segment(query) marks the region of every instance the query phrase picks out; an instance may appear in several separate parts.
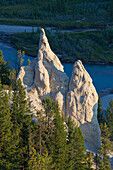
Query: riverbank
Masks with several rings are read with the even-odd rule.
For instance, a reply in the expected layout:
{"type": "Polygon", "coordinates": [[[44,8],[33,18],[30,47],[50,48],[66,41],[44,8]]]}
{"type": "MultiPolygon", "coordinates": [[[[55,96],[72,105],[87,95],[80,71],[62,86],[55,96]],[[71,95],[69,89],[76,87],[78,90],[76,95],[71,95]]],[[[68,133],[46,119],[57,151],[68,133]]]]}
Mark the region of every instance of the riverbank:
{"type": "MultiPolygon", "coordinates": [[[[96,28],[90,29],[82,29],[62,30],[64,29],[57,30],[53,27],[46,27],[46,33],[50,44],[52,49],[63,63],[73,63],[77,60],[80,59],[85,64],[106,65],[113,65],[113,60],[112,56],[113,48],[113,27],[108,27],[105,29],[96,28]]],[[[18,26],[14,26],[0,25],[0,41],[6,43],[10,44],[10,45],[18,50],[19,49],[20,49],[30,56],[35,57],[37,56],[39,40],[39,36],[41,27],[34,27],[18,26]]]]}
{"type": "MultiPolygon", "coordinates": [[[[79,59],[84,63],[89,64],[100,64],[102,65],[107,64],[112,65],[113,63],[113,59],[112,55],[113,51],[113,27],[108,27],[108,28],[104,30],[100,30],[92,31],[91,30],[83,32],[63,32],[63,30],[56,31],[46,30],[47,37],[52,49],[58,56],[61,61],[67,63],[72,63],[79,59]]],[[[35,57],[37,56],[38,49],[39,39],[40,30],[38,28],[37,31],[32,30],[31,34],[26,32],[25,30],[24,33],[15,34],[11,34],[9,38],[11,43],[15,48],[23,50],[28,55],[35,57]]]]}
{"type": "Polygon", "coordinates": [[[20,19],[4,18],[0,18],[0,24],[2,25],[23,26],[40,27],[55,27],[55,29],[82,29],[91,28],[89,29],[96,28],[104,29],[109,26],[113,26],[113,23],[112,22],[108,22],[104,23],[103,21],[95,21],[91,22],[93,21],[76,20],[77,21],[73,20],[68,20],[64,21],[66,20],[58,21],[56,19],[56,22],[53,18],[53,20],[46,20],[48,19],[44,20],[40,19],[39,20],[29,19],[20,19]]]}

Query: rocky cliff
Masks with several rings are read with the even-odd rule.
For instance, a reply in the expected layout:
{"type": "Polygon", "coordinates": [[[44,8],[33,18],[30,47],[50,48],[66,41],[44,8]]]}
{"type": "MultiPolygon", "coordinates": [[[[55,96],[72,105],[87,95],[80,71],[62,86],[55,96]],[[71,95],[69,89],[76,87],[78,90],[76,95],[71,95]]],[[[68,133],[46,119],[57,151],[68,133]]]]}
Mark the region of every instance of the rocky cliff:
{"type": "Polygon", "coordinates": [[[63,110],[64,116],[69,117],[69,114],[77,125],[80,126],[81,129],[85,140],[85,144],[86,148],[94,152],[95,152],[99,149],[100,145],[100,131],[97,119],[98,96],[94,86],[93,85],[91,77],[89,75],[85,69],[81,61],[80,60],[74,63],[72,76],[70,82],[69,79],[65,73],[62,65],[60,61],[57,56],[53,53],[49,45],[47,38],[45,34],[44,29],[42,29],[41,32],[40,36],[39,49],[37,58],[34,59],[30,66],[22,67],[18,75],[18,76],[22,81],[23,85],[26,90],[27,94],[33,102],[33,104],[36,108],[36,110],[38,110],[43,109],[41,104],[41,100],[48,96],[50,96],[54,101],[58,102],[59,105],[61,110],[63,110]]]}

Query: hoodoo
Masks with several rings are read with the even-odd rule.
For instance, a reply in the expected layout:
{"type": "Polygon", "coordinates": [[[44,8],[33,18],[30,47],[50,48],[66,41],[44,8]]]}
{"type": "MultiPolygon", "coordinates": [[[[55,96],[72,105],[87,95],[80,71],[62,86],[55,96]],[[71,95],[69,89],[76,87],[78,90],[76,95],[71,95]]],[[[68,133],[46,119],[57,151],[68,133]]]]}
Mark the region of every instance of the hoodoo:
{"type": "Polygon", "coordinates": [[[47,97],[48,96],[50,96],[52,100],[56,101],[59,105],[61,110],[63,110],[64,116],[68,117],[70,115],[76,124],[76,125],[80,126],[81,129],[85,140],[85,147],[90,150],[96,153],[100,146],[100,130],[97,119],[98,96],[94,86],[93,85],[92,80],[90,76],[85,69],[81,61],[80,60],[76,62],[74,64],[72,76],[70,82],[69,79],[64,71],[63,66],[58,58],[52,51],[48,42],[44,29],[42,29],[40,35],[39,49],[37,58],[35,58],[32,62],[30,66],[23,67],[22,66],[18,75],[18,78],[20,78],[27,93],[36,109],[38,110],[42,109],[41,100],[47,97]]]}
{"type": "Polygon", "coordinates": [[[76,124],[81,128],[85,141],[85,147],[90,150],[94,151],[94,152],[99,149],[100,145],[100,130],[97,119],[98,98],[98,95],[92,82],[92,80],[90,76],[86,70],[85,69],[81,61],[79,59],[74,65],[71,79],[69,83],[69,90],[67,94],[67,101],[66,106],[67,116],[69,116],[70,115],[76,124]]]}

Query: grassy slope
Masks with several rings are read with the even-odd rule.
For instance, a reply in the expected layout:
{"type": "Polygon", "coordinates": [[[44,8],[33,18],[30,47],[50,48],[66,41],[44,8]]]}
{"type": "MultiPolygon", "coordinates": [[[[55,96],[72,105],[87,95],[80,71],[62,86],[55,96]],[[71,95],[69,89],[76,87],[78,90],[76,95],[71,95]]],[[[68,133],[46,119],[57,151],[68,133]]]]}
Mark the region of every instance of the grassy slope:
{"type": "MultiPolygon", "coordinates": [[[[84,62],[89,63],[87,62],[98,63],[113,63],[113,56],[112,58],[113,52],[113,27],[108,27],[106,30],[102,31],[75,33],[59,33],[59,32],[52,34],[50,32],[46,31],[48,39],[52,49],[56,54],[60,54],[62,56],[61,59],[62,61],[69,62],[73,62],[78,59],[80,59],[84,62]]],[[[38,29],[37,33],[30,33],[14,34],[11,38],[12,43],[14,43],[18,50],[19,49],[23,50],[28,54],[33,56],[37,56],[38,47],[39,39],[39,31],[38,29]]]]}

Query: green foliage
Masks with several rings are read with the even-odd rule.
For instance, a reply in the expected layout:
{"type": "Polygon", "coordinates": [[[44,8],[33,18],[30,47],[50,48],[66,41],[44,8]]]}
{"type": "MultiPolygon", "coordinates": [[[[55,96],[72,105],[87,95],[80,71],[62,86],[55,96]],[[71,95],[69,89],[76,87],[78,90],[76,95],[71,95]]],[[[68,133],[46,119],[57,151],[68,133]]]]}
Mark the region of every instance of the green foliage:
{"type": "Polygon", "coordinates": [[[93,154],[91,152],[87,152],[87,158],[88,170],[93,170],[92,166],[93,164],[93,154]]]}
{"type": "Polygon", "coordinates": [[[58,104],[51,100],[49,96],[48,98],[47,98],[43,101],[43,105],[45,110],[45,116],[47,132],[46,145],[50,154],[51,155],[53,160],[53,164],[55,164],[55,168],[58,169],[65,169],[66,167],[66,163],[67,155],[66,150],[67,152],[67,145],[66,134],[64,122],[64,118],[59,114],[61,114],[59,108],[58,104]]]}
{"type": "Polygon", "coordinates": [[[110,170],[111,169],[110,165],[110,161],[108,153],[109,149],[110,151],[109,137],[110,135],[109,130],[106,123],[103,124],[102,133],[102,138],[101,139],[102,145],[99,152],[99,159],[98,157],[99,163],[98,161],[99,164],[98,165],[99,169],[103,169],[104,170],[109,169],[110,170]]]}
{"type": "MultiPolygon", "coordinates": [[[[57,32],[53,34],[52,34],[48,31],[46,31],[47,36],[52,49],[56,54],[60,54],[62,57],[61,56],[61,61],[65,62],[75,62],[75,60],[80,59],[84,62],[91,63],[103,63],[101,62],[108,63],[113,63],[112,53],[113,49],[112,41],[113,39],[113,31],[112,27],[108,27],[106,30],[89,32],[73,33],[67,33],[57,32]]],[[[12,43],[14,43],[17,48],[20,49],[25,50],[26,53],[33,56],[37,56],[37,51],[39,40],[39,32],[38,30],[33,37],[32,33],[20,34],[14,34],[11,38],[12,43]],[[22,48],[25,47],[25,49],[22,48]]]]}
{"type": "MultiPolygon", "coordinates": [[[[10,91],[7,95],[4,90],[0,90],[0,152],[0,169],[26,169],[30,170],[35,169],[43,170],[42,169],[48,170],[57,169],[68,169],[72,170],[77,169],[79,170],[92,169],[92,155],[89,151],[86,155],[86,150],[84,146],[84,139],[81,131],[79,127],[75,126],[74,122],[71,120],[70,116],[66,125],[65,120],[62,114],[57,103],[56,103],[49,97],[42,101],[42,104],[44,108],[44,111],[37,112],[36,117],[37,122],[32,122],[31,119],[32,118],[24,90],[20,79],[19,79],[14,90],[10,97],[10,91]],[[11,101],[11,108],[9,104],[9,99],[13,100],[11,101]]],[[[108,151],[110,147],[109,139],[111,135],[109,129],[111,117],[107,118],[109,125],[101,123],[102,128],[102,146],[99,152],[99,155],[95,157],[96,163],[96,167],[102,169],[110,169],[110,165],[109,160],[108,151]]],[[[100,103],[99,108],[100,114],[102,111],[102,107],[100,103]]],[[[108,110],[112,111],[112,100],[110,106],[108,110]]]]}
{"type": "Polygon", "coordinates": [[[12,165],[10,161],[10,156],[12,148],[11,142],[12,142],[11,132],[12,126],[10,112],[10,108],[9,101],[8,97],[9,97],[7,93],[3,91],[0,90],[0,169],[7,169],[11,168],[12,165]]]}
{"type": "Polygon", "coordinates": [[[50,153],[51,153],[53,157],[53,161],[56,165],[56,169],[66,169],[67,151],[66,153],[67,149],[66,147],[67,147],[66,133],[65,128],[64,119],[65,118],[61,117],[59,110],[56,112],[55,113],[53,121],[54,123],[53,129],[53,133],[50,142],[51,140],[51,148],[53,149],[50,149],[50,153]]]}
{"type": "Polygon", "coordinates": [[[106,116],[109,129],[110,134],[111,132],[110,138],[112,142],[113,140],[113,101],[111,98],[111,100],[108,107],[107,108],[106,112],[107,112],[106,116]]]}
{"type": "Polygon", "coordinates": [[[13,125],[13,130],[12,128],[13,135],[12,133],[13,140],[13,144],[11,145],[14,145],[13,152],[13,157],[12,161],[14,162],[14,167],[27,167],[28,165],[28,160],[29,156],[28,152],[29,146],[28,148],[29,131],[29,127],[31,123],[31,116],[27,114],[30,112],[30,111],[27,103],[25,91],[24,92],[23,87],[21,83],[21,82],[20,78],[17,82],[16,88],[14,92],[13,93],[12,99],[11,112],[11,117],[13,125]]]}
{"type": "Polygon", "coordinates": [[[9,1],[5,0],[0,2],[0,16],[3,18],[9,18],[30,19],[37,20],[41,19],[44,22],[51,19],[53,21],[62,20],[66,20],[66,21],[74,19],[73,20],[73,21],[78,20],[81,22],[85,19],[87,18],[87,20],[91,21],[92,19],[96,21],[110,21],[111,16],[109,15],[109,11],[112,11],[112,7],[111,9],[112,4],[113,3],[108,0],[100,1],[99,0],[93,1],[88,0],[86,1],[81,1],[75,0],[77,1],[69,0],[71,1],[65,0],[53,0],[49,1],[43,0],[42,1],[38,0],[39,1],[34,0],[24,1],[20,0],[16,1],[9,1]]]}
{"type": "Polygon", "coordinates": [[[29,155],[28,164],[28,168],[29,170],[34,169],[34,170],[39,168],[39,155],[38,155],[36,150],[34,146],[34,142],[33,131],[33,127],[31,127],[33,126],[29,127],[29,137],[28,141],[29,147],[29,155]]]}
{"type": "Polygon", "coordinates": [[[69,117],[67,125],[68,127],[68,167],[70,170],[73,169],[71,170],[77,169],[81,170],[87,168],[87,161],[85,151],[84,143],[84,139],[82,135],[82,133],[79,127],[76,127],[71,119],[71,117],[69,117]]]}
{"type": "Polygon", "coordinates": [[[25,52],[20,50],[18,50],[17,53],[18,59],[18,63],[17,70],[19,71],[21,66],[22,66],[24,60],[23,57],[25,56],[25,52]]]}
{"type": "Polygon", "coordinates": [[[0,74],[1,84],[4,85],[10,85],[11,81],[10,83],[10,77],[9,79],[10,73],[10,69],[7,64],[7,62],[5,62],[2,54],[3,53],[0,49],[0,74]]]}
{"type": "Polygon", "coordinates": [[[99,124],[100,124],[105,122],[105,119],[102,105],[101,97],[99,95],[98,102],[98,112],[97,116],[99,124]]]}

